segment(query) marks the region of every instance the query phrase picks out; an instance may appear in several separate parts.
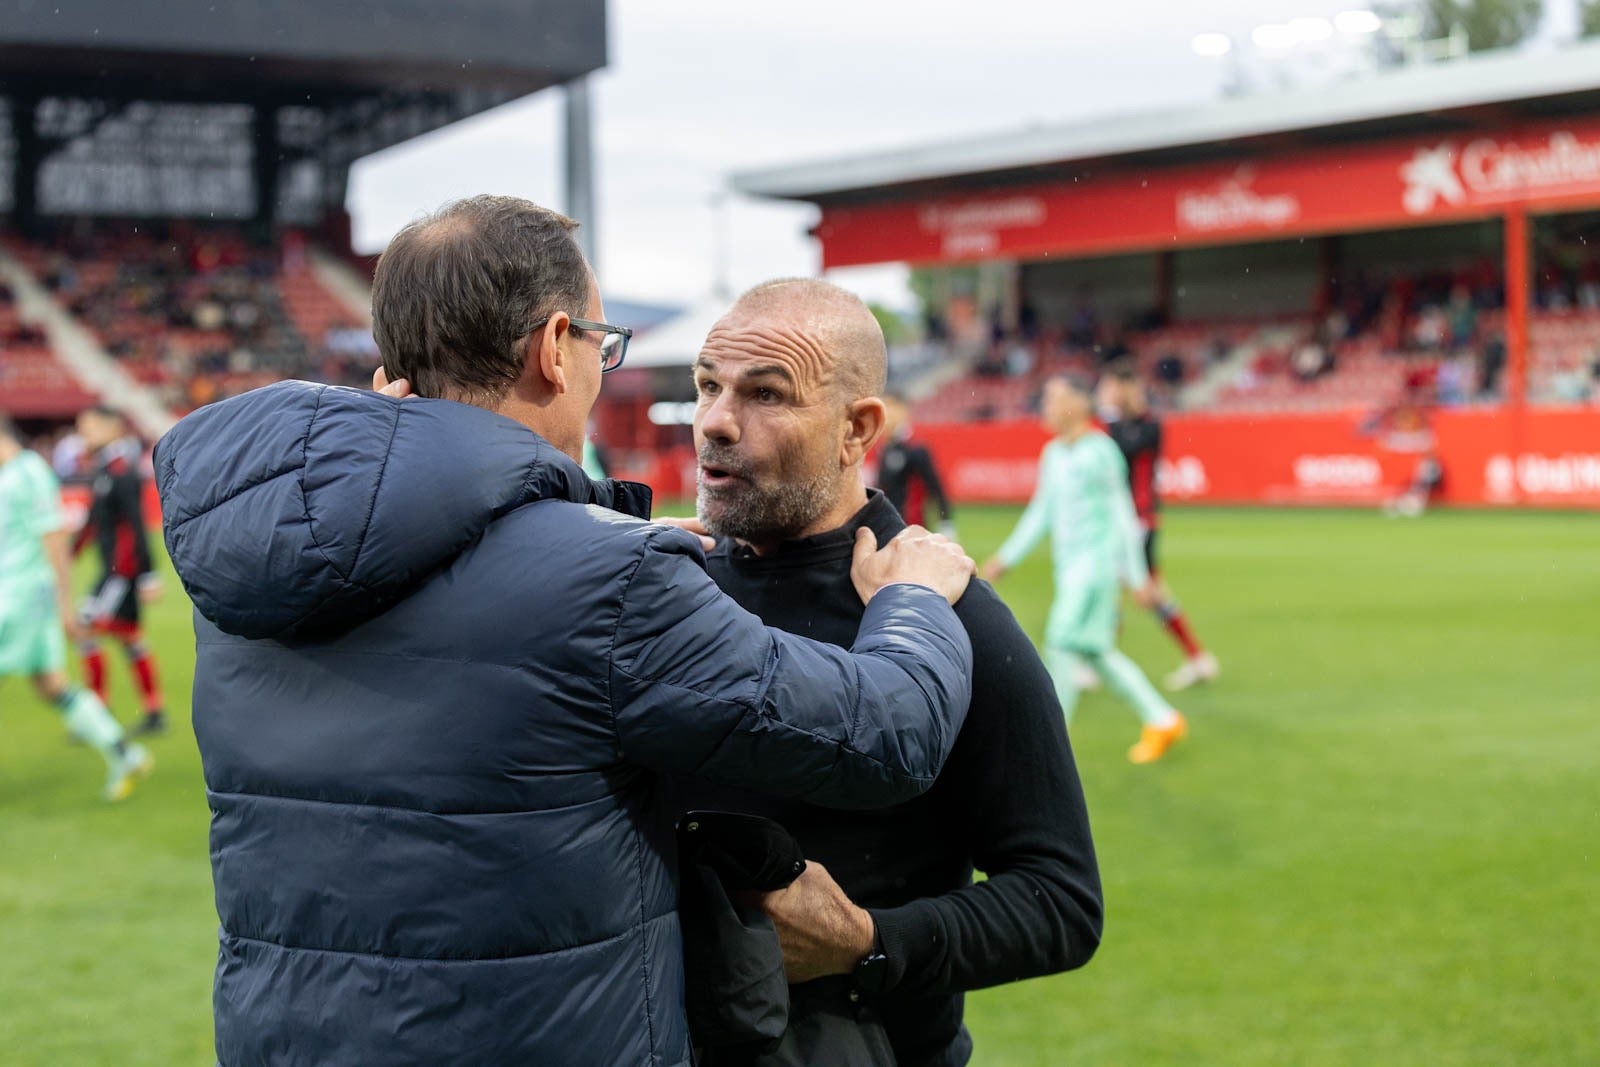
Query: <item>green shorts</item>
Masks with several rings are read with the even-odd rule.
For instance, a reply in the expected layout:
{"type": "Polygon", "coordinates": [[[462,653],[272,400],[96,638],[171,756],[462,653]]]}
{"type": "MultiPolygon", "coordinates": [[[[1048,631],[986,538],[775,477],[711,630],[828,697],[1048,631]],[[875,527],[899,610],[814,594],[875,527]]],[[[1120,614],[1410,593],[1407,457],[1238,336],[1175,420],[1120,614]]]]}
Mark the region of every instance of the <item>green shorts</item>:
{"type": "Polygon", "coordinates": [[[66,666],[66,642],[52,587],[45,586],[31,591],[25,591],[13,602],[0,607],[0,677],[15,675],[30,676],[64,670],[66,666]]]}
{"type": "Polygon", "coordinates": [[[1096,565],[1068,566],[1057,577],[1056,596],[1049,615],[1045,635],[1045,647],[1087,654],[1105,653],[1115,647],[1120,617],[1120,587],[1113,568],[1096,565]]]}

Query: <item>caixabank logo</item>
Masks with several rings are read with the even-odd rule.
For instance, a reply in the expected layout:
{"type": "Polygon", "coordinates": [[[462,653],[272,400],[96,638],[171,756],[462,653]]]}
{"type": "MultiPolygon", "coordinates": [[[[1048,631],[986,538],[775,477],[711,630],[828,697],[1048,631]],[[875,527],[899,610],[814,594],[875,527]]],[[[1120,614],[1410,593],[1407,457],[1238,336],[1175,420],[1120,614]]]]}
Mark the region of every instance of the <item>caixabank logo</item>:
{"type": "Polygon", "coordinates": [[[1512,201],[1532,193],[1558,193],[1600,189],[1600,136],[1581,137],[1569,130],[1558,130],[1539,140],[1527,142],[1490,137],[1418,147],[1399,169],[1403,184],[1402,205],[1411,215],[1424,215],[1449,208],[1478,206],[1512,201]]]}

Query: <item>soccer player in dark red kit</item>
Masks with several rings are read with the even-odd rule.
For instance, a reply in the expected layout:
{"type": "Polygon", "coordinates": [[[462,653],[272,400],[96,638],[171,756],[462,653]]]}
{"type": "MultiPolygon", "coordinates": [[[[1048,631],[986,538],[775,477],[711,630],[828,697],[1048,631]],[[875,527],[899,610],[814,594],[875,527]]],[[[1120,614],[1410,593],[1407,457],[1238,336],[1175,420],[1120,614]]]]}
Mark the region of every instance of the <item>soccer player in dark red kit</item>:
{"type": "Polygon", "coordinates": [[[935,528],[928,515],[930,501],[938,513],[938,530],[948,536],[953,534],[952,512],[929,449],[913,440],[908,406],[903,398],[891,395],[884,397],[887,442],[881,453],[878,465],[878,486],[907,524],[935,528]]]}
{"type": "Polygon", "coordinates": [[[1157,539],[1159,528],[1159,500],[1156,487],[1156,469],[1162,446],[1162,425],[1150,410],[1146,389],[1132,366],[1122,362],[1107,369],[1100,382],[1098,405],[1108,432],[1126,458],[1132,496],[1144,538],[1145,555],[1150,577],[1148,585],[1134,593],[1139,603],[1154,613],[1185,654],[1185,663],[1167,677],[1166,686],[1175,691],[1213,680],[1219,675],[1219,663],[1195,635],[1184,612],[1158,572],[1157,539]]]}
{"type": "Polygon", "coordinates": [[[143,708],[143,717],[133,734],[156,734],[164,731],[163,701],[156,663],[142,635],[140,603],[159,594],[160,584],[153,573],[143,503],[145,481],[139,467],[142,449],[138,440],[130,434],[121,413],[102,405],[80,413],[76,428],[93,463],[92,502],[88,519],[74,541],[74,556],[93,539],[101,556],[102,574],[81,611],[89,634],[81,644],[85,681],[105,701],[105,658],[99,638],[113,636],[122,646],[131,667],[143,708]]]}

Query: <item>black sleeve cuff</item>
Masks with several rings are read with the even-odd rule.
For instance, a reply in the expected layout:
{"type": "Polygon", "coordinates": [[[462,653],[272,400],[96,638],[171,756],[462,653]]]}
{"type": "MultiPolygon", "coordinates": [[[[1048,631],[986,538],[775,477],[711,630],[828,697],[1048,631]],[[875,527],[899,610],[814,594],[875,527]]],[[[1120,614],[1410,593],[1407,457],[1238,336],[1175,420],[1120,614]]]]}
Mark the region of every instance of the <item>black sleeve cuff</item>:
{"type": "Polygon", "coordinates": [[[898,988],[908,975],[922,974],[937,967],[937,962],[948,951],[936,910],[927,906],[925,901],[916,901],[897,908],[867,909],[874,922],[878,944],[888,960],[886,979],[883,991],[887,992],[898,988]]]}

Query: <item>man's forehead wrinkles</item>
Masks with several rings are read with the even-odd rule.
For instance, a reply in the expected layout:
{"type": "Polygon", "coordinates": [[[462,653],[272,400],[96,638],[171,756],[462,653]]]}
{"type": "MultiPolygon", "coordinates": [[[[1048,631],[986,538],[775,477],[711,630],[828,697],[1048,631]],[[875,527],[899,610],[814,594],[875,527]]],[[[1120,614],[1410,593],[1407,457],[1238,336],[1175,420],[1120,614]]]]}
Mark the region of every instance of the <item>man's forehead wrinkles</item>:
{"type": "Polygon", "coordinates": [[[824,383],[830,380],[835,369],[834,361],[825,348],[805,330],[779,325],[746,322],[735,325],[719,325],[712,330],[703,347],[699,365],[721,373],[746,375],[759,368],[746,368],[757,361],[780,364],[792,368],[792,375],[801,383],[812,381],[824,383]]]}

